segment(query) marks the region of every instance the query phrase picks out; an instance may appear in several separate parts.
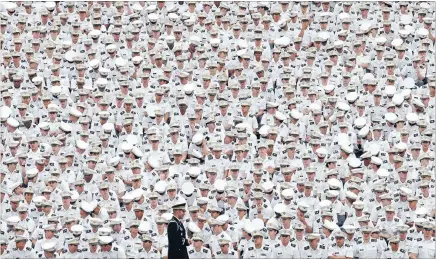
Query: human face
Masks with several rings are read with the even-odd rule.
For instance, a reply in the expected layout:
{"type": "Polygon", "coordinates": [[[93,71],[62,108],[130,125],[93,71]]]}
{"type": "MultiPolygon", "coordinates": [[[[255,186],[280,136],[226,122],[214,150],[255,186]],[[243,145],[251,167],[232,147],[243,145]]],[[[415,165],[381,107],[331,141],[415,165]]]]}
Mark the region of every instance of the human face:
{"type": "Polygon", "coordinates": [[[48,239],[52,238],[54,236],[54,232],[49,230],[46,230],[45,233],[45,237],[48,239]]]}
{"type": "Polygon", "coordinates": [[[340,247],[342,247],[344,245],[345,239],[346,238],[340,237],[336,237],[336,244],[340,247]]]}
{"type": "Polygon", "coordinates": [[[74,253],[77,251],[78,245],[76,244],[69,244],[68,247],[69,252],[74,253]]]}
{"type": "Polygon", "coordinates": [[[100,190],[100,194],[102,195],[103,199],[108,199],[109,195],[109,191],[108,188],[103,188],[101,189],[100,190]]]}
{"type": "Polygon", "coordinates": [[[153,150],[157,150],[159,146],[159,141],[158,140],[155,140],[151,141],[152,148],[153,150]]]}
{"type": "Polygon", "coordinates": [[[0,254],[3,254],[4,252],[4,250],[5,252],[8,246],[7,242],[6,244],[4,244],[0,245],[0,254]]]}
{"type": "Polygon", "coordinates": [[[428,196],[429,192],[429,186],[421,186],[420,188],[422,192],[425,196],[428,196]]]}
{"type": "Polygon", "coordinates": [[[390,242],[390,244],[392,251],[398,251],[399,247],[399,243],[398,242],[392,243],[394,242],[390,242]]]}
{"type": "Polygon", "coordinates": [[[229,250],[229,244],[220,244],[221,251],[225,254],[227,254],[229,250]]]}
{"type": "Polygon", "coordinates": [[[431,228],[425,228],[423,229],[424,237],[424,238],[429,239],[433,236],[433,229],[431,228]]]}
{"type": "Polygon", "coordinates": [[[312,191],[312,187],[310,186],[305,186],[305,188],[304,192],[306,196],[310,196],[310,195],[312,191]]]}
{"type": "Polygon", "coordinates": [[[286,244],[288,244],[290,240],[290,236],[286,235],[281,235],[280,239],[283,245],[286,246],[288,245],[286,244]]]}
{"type": "Polygon", "coordinates": [[[174,210],[174,214],[176,218],[177,217],[179,219],[181,219],[185,216],[186,212],[184,209],[176,209],[178,210],[174,210]]]}
{"type": "Polygon", "coordinates": [[[365,241],[366,239],[366,241],[370,239],[371,237],[371,232],[363,232],[363,237],[365,241]]]}
{"type": "Polygon", "coordinates": [[[112,244],[103,244],[99,245],[101,246],[101,251],[104,252],[109,252],[111,250],[112,246],[112,244]]]}
{"type": "Polygon", "coordinates": [[[62,202],[64,206],[69,206],[71,202],[71,197],[62,197],[62,202]]]}
{"type": "Polygon", "coordinates": [[[254,240],[255,245],[262,245],[263,239],[264,238],[260,236],[256,236],[255,235],[254,240]]]}
{"type": "Polygon", "coordinates": [[[131,226],[129,229],[131,234],[133,235],[131,236],[135,236],[137,235],[139,230],[138,226],[131,226]]]}

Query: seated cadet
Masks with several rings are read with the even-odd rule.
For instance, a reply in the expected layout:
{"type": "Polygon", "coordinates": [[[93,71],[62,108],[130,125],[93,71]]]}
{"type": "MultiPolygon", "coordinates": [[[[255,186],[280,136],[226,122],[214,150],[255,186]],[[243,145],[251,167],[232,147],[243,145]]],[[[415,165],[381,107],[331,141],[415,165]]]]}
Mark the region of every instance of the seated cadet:
{"type": "Polygon", "coordinates": [[[391,246],[387,248],[382,252],[381,259],[390,258],[408,258],[408,255],[405,250],[400,248],[400,239],[397,237],[399,236],[394,236],[389,239],[389,244],[391,246]]]}
{"type": "Polygon", "coordinates": [[[353,258],[353,251],[349,244],[345,244],[345,237],[346,237],[345,233],[341,232],[336,232],[335,237],[336,242],[329,248],[327,253],[329,259],[346,258],[353,258]]]}
{"type": "Polygon", "coordinates": [[[320,235],[318,234],[310,233],[306,238],[308,243],[300,252],[301,258],[314,258],[319,259],[328,257],[327,256],[327,251],[325,246],[319,244],[320,239],[320,235]]]}
{"type": "Polygon", "coordinates": [[[193,244],[192,245],[188,247],[188,252],[189,258],[193,259],[198,258],[211,258],[212,256],[210,249],[207,248],[203,246],[204,242],[203,237],[202,238],[201,234],[194,234],[194,235],[191,240],[192,240],[193,244]]]}
{"type": "Polygon", "coordinates": [[[221,250],[214,253],[214,257],[217,259],[225,258],[226,259],[237,259],[238,257],[237,252],[236,252],[231,249],[231,241],[226,239],[220,239],[218,242],[221,250]]]}

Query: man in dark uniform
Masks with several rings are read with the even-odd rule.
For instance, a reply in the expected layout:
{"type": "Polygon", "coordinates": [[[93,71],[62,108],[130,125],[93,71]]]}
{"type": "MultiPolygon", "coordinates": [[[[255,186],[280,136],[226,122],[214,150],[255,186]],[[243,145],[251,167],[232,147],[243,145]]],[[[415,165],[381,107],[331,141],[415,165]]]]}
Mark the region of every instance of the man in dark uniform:
{"type": "Polygon", "coordinates": [[[189,257],[187,251],[187,246],[189,245],[188,240],[186,236],[186,231],[183,224],[180,220],[184,218],[186,209],[186,202],[183,198],[176,201],[172,207],[173,211],[173,216],[171,220],[168,225],[168,259],[188,259],[189,257]]]}

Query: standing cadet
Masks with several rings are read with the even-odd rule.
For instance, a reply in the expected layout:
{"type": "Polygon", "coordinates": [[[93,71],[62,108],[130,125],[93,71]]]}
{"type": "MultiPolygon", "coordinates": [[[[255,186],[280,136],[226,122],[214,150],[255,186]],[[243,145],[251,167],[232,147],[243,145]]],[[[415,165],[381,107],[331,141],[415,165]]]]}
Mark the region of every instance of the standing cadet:
{"type": "Polygon", "coordinates": [[[174,203],[172,207],[173,211],[173,216],[171,220],[168,225],[168,259],[174,259],[178,258],[182,259],[185,258],[185,259],[189,258],[187,250],[187,246],[189,245],[185,228],[181,220],[184,218],[186,210],[186,202],[184,198],[180,198],[174,203]]]}

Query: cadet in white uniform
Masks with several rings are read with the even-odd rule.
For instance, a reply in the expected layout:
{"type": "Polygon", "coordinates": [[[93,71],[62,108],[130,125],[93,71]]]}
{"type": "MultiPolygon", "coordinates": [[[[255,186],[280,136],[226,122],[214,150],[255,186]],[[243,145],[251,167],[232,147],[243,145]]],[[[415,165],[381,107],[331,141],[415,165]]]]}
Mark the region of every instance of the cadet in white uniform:
{"type": "Polygon", "coordinates": [[[407,253],[404,249],[401,249],[399,244],[400,242],[400,238],[399,240],[398,236],[394,236],[389,239],[389,243],[390,247],[385,249],[382,253],[381,257],[379,257],[383,259],[388,258],[397,258],[395,259],[402,258],[407,258],[409,257],[407,253]]]}
{"type": "Polygon", "coordinates": [[[277,244],[273,246],[274,259],[275,258],[301,258],[299,250],[297,246],[294,242],[291,242],[291,230],[282,229],[280,232],[280,242],[277,244]]]}
{"type": "Polygon", "coordinates": [[[358,258],[378,258],[380,257],[383,250],[381,246],[377,243],[381,241],[371,238],[371,231],[372,231],[371,227],[367,226],[361,228],[362,237],[361,238],[357,243],[356,247],[354,249],[354,256],[358,258]]]}
{"type": "Polygon", "coordinates": [[[345,233],[341,232],[336,232],[335,237],[336,242],[329,248],[327,252],[328,258],[342,257],[349,258],[353,258],[354,254],[353,249],[350,245],[346,244],[345,243],[345,237],[346,237],[345,233]]]}
{"type": "Polygon", "coordinates": [[[263,243],[264,239],[263,234],[259,231],[254,231],[252,235],[253,239],[254,239],[252,244],[247,245],[244,250],[244,258],[273,258],[274,254],[272,248],[265,244],[263,243]]]}
{"type": "Polygon", "coordinates": [[[199,235],[194,235],[192,238],[193,244],[189,247],[188,248],[188,252],[189,258],[211,258],[212,256],[210,249],[207,248],[203,246],[204,240],[202,236],[198,234],[199,235]]]}
{"type": "Polygon", "coordinates": [[[434,110],[436,97],[435,56],[435,3],[431,1],[405,2],[243,2],[109,2],[40,2],[0,1],[0,10],[0,174],[1,233],[8,239],[8,249],[0,245],[0,255],[17,251],[26,257],[28,249],[38,257],[131,258],[169,257],[167,229],[169,206],[185,198],[189,212],[179,223],[188,229],[190,257],[236,258],[241,257],[359,258],[403,257],[402,249],[411,258],[433,257],[434,235],[430,230],[436,209],[434,186],[434,110]],[[399,235],[399,249],[394,237],[388,250],[384,239],[399,235]],[[20,236],[31,239],[22,248],[20,236]],[[345,242],[339,236],[341,231],[346,232],[345,242]],[[261,243],[258,232],[266,235],[261,243]]]}
{"type": "Polygon", "coordinates": [[[302,248],[304,249],[300,251],[301,258],[316,258],[318,259],[323,258],[327,258],[327,251],[325,246],[319,244],[320,238],[321,237],[317,234],[309,234],[307,237],[308,244],[302,248]]]}
{"type": "Polygon", "coordinates": [[[217,259],[237,259],[238,257],[238,255],[236,251],[232,250],[230,245],[231,243],[231,241],[226,239],[220,239],[219,241],[220,251],[218,251],[214,253],[214,257],[217,259]]]}

